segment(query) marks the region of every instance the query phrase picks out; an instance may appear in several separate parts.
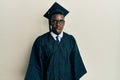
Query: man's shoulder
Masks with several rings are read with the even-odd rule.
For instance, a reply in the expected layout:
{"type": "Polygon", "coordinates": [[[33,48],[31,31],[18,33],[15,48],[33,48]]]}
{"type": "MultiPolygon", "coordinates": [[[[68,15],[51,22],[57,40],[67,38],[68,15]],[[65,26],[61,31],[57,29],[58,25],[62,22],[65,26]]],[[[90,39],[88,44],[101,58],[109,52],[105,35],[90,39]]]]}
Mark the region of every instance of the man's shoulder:
{"type": "Polygon", "coordinates": [[[69,40],[73,42],[76,42],[76,40],[74,36],[68,33],[64,32],[64,38],[66,38],[66,40],[69,40]]]}
{"type": "Polygon", "coordinates": [[[36,38],[35,42],[39,42],[46,39],[50,36],[50,32],[47,32],[41,35],[36,38]]]}
{"type": "Polygon", "coordinates": [[[74,36],[68,33],[64,32],[63,31],[63,35],[68,38],[74,38],[74,36]]]}
{"type": "Polygon", "coordinates": [[[49,36],[50,34],[50,32],[47,32],[37,37],[37,39],[41,39],[49,36]]]}
{"type": "Polygon", "coordinates": [[[68,37],[73,36],[71,34],[64,32],[63,31],[63,35],[68,37]]]}

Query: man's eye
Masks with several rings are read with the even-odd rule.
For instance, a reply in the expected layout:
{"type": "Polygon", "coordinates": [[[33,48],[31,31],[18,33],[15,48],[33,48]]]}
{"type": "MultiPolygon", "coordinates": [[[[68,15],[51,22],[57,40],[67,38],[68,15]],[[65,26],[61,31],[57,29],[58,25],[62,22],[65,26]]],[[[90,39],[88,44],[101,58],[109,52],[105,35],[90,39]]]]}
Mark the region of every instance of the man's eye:
{"type": "Polygon", "coordinates": [[[51,20],[51,22],[57,23],[60,22],[58,23],[65,22],[64,20],[51,20]]]}

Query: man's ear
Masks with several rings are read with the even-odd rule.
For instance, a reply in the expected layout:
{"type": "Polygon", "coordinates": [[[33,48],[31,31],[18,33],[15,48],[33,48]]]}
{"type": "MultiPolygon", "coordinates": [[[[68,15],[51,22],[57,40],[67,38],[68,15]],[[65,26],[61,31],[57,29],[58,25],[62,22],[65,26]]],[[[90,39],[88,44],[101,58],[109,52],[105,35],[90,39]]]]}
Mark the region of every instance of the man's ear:
{"type": "Polygon", "coordinates": [[[49,25],[49,30],[51,33],[52,29],[52,25],[49,25]]]}
{"type": "Polygon", "coordinates": [[[49,19],[48,23],[49,21],[49,30],[51,33],[52,29],[51,20],[49,19]]]}

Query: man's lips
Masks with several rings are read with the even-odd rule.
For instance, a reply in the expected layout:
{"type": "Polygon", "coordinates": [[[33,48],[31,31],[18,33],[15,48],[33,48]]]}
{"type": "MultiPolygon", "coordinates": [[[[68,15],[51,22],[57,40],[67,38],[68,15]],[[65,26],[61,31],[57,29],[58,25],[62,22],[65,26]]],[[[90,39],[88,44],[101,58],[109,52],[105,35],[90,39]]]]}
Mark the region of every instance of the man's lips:
{"type": "Polygon", "coordinates": [[[63,30],[61,29],[55,29],[58,30],[63,30]]]}

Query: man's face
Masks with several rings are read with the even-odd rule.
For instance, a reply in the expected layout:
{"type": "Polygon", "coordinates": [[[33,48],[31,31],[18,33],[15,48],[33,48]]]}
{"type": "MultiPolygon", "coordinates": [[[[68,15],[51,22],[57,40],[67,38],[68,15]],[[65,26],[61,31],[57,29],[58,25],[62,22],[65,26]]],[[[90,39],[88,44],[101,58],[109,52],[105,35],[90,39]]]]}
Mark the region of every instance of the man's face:
{"type": "Polygon", "coordinates": [[[52,16],[51,20],[52,30],[55,34],[59,35],[62,31],[65,23],[64,19],[64,15],[60,14],[56,14],[52,16]]]}

